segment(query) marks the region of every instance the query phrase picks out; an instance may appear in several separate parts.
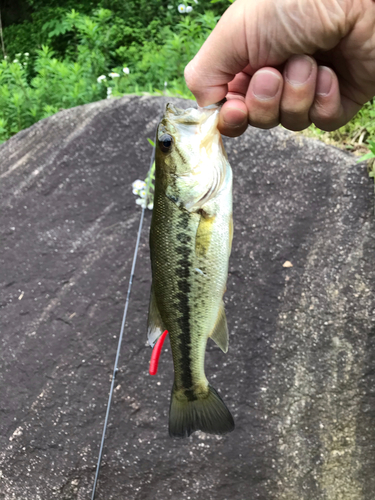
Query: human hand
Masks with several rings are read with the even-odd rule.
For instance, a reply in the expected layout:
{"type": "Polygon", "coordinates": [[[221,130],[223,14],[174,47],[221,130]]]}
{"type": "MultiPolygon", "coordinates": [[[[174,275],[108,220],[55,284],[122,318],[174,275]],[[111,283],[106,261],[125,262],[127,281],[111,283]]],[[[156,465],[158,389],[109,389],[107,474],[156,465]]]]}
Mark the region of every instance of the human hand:
{"type": "Polygon", "coordinates": [[[233,137],[241,135],[249,124],[266,129],[280,124],[291,130],[301,130],[313,123],[323,130],[334,130],[346,124],[375,93],[375,0],[236,0],[225,13],[198,53],[185,69],[185,78],[188,86],[195,96],[199,105],[204,106],[220,101],[226,96],[227,100],[220,112],[219,130],[225,135],[233,137]]]}

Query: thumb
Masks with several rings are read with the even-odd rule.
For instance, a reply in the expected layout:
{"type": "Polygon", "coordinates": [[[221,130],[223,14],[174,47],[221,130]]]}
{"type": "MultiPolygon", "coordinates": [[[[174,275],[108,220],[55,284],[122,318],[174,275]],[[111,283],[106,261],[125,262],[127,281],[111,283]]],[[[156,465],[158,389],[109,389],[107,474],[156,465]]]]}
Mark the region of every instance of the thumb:
{"type": "Polygon", "coordinates": [[[237,0],[226,11],[198,53],[185,69],[186,84],[195,96],[199,105],[204,106],[217,102],[224,98],[228,90],[228,83],[233,80],[234,76],[246,68],[246,73],[251,75],[264,66],[277,66],[286,62],[292,55],[313,54],[318,50],[328,50],[336,46],[351,28],[342,2],[335,0],[311,0],[304,2],[296,0],[237,0]]]}
{"type": "Polygon", "coordinates": [[[248,58],[246,46],[246,38],[242,10],[238,6],[239,0],[231,5],[223,15],[216,26],[192,61],[185,67],[185,79],[188,87],[195,96],[199,106],[204,106],[218,102],[226,96],[228,89],[227,85],[234,77],[238,73],[248,65],[248,58]]]}

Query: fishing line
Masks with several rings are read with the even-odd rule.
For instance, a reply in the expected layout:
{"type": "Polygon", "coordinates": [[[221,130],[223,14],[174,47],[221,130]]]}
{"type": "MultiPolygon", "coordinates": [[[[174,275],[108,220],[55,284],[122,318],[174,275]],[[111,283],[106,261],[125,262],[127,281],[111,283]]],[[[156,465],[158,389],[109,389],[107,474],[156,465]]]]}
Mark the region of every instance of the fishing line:
{"type": "MultiPolygon", "coordinates": [[[[155,156],[155,147],[153,147],[148,174],[148,180],[146,190],[145,202],[142,206],[142,210],[138,230],[135,248],[133,258],[124,310],[120,333],[113,372],[107,406],[106,414],[103,429],[100,447],[92,493],[91,500],[95,499],[96,490],[103,453],[106,432],[114,388],[114,386],[118,370],[118,363],[125,325],[127,314],[132,285],[135,269],[139,247],[140,239],[148,197],[151,180],[151,174],[155,156]]],[[[155,145],[157,138],[157,130],[155,136],[155,145]]]]}

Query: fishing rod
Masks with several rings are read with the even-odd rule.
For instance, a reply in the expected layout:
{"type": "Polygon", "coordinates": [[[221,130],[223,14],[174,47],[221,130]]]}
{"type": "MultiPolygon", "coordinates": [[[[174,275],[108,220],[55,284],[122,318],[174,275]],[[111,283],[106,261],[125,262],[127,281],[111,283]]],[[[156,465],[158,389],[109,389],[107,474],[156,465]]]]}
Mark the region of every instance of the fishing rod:
{"type": "MultiPolygon", "coordinates": [[[[95,497],[101,464],[104,446],[106,432],[114,389],[115,382],[118,371],[118,364],[123,337],[130,297],[133,280],[138,253],[141,233],[146,209],[152,175],[151,175],[155,157],[155,145],[152,150],[148,175],[148,181],[146,187],[146,192],[145,201],[142,205],[142,210],[138,228],[136,243],[134,252],[128,287],[124,310],[120,332],[114,366],[111,383],[102,435],[94,482],[92,493],[91,500],[95,500],[95,497]]],[[[155,144],[156,140],[157,130],[155,136],[155,144]]]]}

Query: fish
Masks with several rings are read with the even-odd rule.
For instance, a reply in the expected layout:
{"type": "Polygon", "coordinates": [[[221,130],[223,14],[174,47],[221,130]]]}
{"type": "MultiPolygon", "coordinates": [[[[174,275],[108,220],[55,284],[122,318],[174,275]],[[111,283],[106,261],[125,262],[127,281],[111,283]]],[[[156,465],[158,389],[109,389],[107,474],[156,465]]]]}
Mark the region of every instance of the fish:
{"type": "Polygon", "coordinates": [[[226,289],[229,257],[231,250],[233,234],[232,205],[232,171],[217,127],[220,107],[215,104],[205,108],[180,109],[169,103],[158,126],[155,148],[155,181],[154,204],[150,232],[150,247],[152,279],[148,321],[148,342],[152,347],[165,329],[169,332],[174,368],[174,375],[169,414],[169,433],[171,437],[187,437],[197,430],[207,433],[220,435],[230,432],[235,428],[233,417],[218,393],[209,383],[205,375],[204,362],[207,341],[209,337],[226,353],[228,349],[228,330],[223,298],[226,289]]]}

